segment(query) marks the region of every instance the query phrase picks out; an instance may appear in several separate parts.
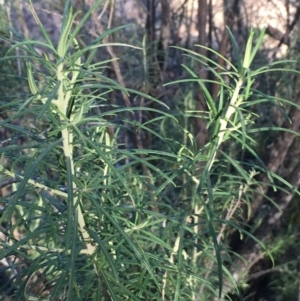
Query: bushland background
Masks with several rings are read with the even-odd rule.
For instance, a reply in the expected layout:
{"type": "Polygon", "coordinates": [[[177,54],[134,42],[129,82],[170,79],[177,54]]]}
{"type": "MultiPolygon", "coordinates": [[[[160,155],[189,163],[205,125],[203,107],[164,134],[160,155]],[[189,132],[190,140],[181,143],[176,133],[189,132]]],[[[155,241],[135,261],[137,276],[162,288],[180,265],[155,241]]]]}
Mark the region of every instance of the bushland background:
{"type": "MultiPolygon", "coordinates": [[[[179,85],[163,86],[167,82],[184,78],[185,70],[180,66],[188,60],[183,56],[181,50],[169,46],[179,46],[194,50],[218,61],[219,65],[226,67],[225,62],[204,49],[195,48],[195,44],[205,45],[213,49],[233,63],[235,59],[226,27],[230,29],[241,51],[245,48],[250,29],[260,30],[266,28],[263,46],[256,57],[254,65],[258,68],[278,59],[291,59],[299,61],[300,34],[299,29],[300,7],[298,1],[286,0],[119,0],[112,1],[108,0],[103,2],[103,12],[99,19],[96,12],[91,17],[84,29],[85,33],[80,36],[80,43],[86,44],[109,28],[125,24],[130,24],[125,28],[107,37],[108,42],[122,42],[139,46],[146,44],[147,72],[145,73],[143,58],[131,49],[108,46],[97,52],[97,60],[120,58],[110,63],[110,68],[105,70],[105,75],[123,86],[142,91],[164,102],[174,116],[189,110],[208,110],[201,92],[195,84],[184,87],[179,85]]],[[[299,139],[294,132],[299,132],[300,122],[300,111],[291,105],[284,105],[289,119],[285,118],[275,110],[261,104],[254,109],[262,125],[271,129],[256,135],[255,150],[269,170],[278,174],[293,185],[294,189],[274,192],[268,185],[268,176],[260,175],[261,188],[267,197],[257,194],[249,203],[249,215],[240,221],[252,226],[252,233],[267,246],[275,261],[275,267],[267,254],[254,240],[244,237],[233,231],[226,234],[227,246],[244,258],[234,257],[228,267],[241,284],[244,300],[263,301],[300,300],[299,241],[300,235],[300,210],[298,190],[300,184],[299,139]],[[274,132],[272,128],[281,126],[292,131],[274,132]],[[270,201],[277,203],[277,208],[270,201]]],[[[28,39],[43,39],[25,1],[17,0],[3,0],[1,4],[0,31],[3,36],[9,37],[10,33],[5,29],[7,24],[21,32],[28,39]]],[[[254,87],[264,93],[287,99],[293,103],[300,104],[299,75],[278,72],[274,72],[256,79],[254,87]]],[[[64,4],[63,0],[34,0],[36,11],[54,42],[58,40],[64,4]]],[[[2,64],[0,72],[0,95],[4,96],[12,93],[24,93],[24,82],[4,76],[8,70],[14,69],[21,78],[25,73],[21,65],[16,61],[10,65],[2,64]]],[[[120,132],[119,139],[128,148],[150,149],[152,148],[164,150],[165,146],[148,133],[124,132],[120,132]]],[[[113,91],[106,96],[110,105],[137,106],[156,108],[157,104],[137,98],[132,98],[121,92],[113,91]]],[[[189,118],[186,125],[196,140],[198,149],[204,146],[209,138],[206,121],[200,118],[189,118]]],[[[93,4],[93,0],[72,0],[72,4],[77,11],[85,12],[93,4]]],[[[256,159],[245,151],[237,152],[230,150],[237,159],[251,164],[256,159]]],[[[153,111],[143,111],[135,116],[139,121],[146,122],[156,117],[153,111]]],[[[200,66],[196,66],[198,77],[205,79],[212,79],[212,74],[200,66]]],[[[177,140],[177,128],[173,125],[165,128],[169,138],[177,140]]],[[[208,87],[211,94],[216,98],[220,87],[212,82],[208,87]]],[[[4,129],[0,129],[2,144],[12,134],[4,129]]],[[[7,185],[1,188],[2,198],[8,194],[7,185]]],[[[5,53],[7,44],[1,42],[1,56],[5,53]]],[[[81,14],[77,14],[76,21],[80,20],[81,14]]],[[[6,118],[5,113],[1,113],[2,120],[6,118]]],[[[293,67],[298,69],[298,62],[293,67]]],[[[35,48],[41,52],[46,50],[35,48]]]]}

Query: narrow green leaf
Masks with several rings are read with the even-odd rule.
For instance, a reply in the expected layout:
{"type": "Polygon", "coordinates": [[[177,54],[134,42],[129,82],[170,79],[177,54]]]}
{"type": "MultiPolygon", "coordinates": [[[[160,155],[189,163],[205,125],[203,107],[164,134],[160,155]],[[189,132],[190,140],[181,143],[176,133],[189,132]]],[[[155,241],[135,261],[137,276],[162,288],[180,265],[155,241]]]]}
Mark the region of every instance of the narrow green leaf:
{"type": "Polygon", "coordinates": [[[100,272],[101,277],[104,281],[107,289],[109,293],[110,297],[112,301],[121,301],[121,299],[117,297],[115,288],[112,284],[114,283],[108,278],[108,276],[105,271],[104,271],[101,269],[99,269],[99,274],[100,272]]]}
{"type": "Polygon", "coordinates": [[[259,36],[258,40],[257,40],[250,57],[250,62],[251,64],[258,51],[260,46],[262,45],[265,34],[266,28],[264,28],[261,32],[259,36]]]}
{"type": "Polygon", "coordinates": [[[33,177],[35,171],[40,163],[55,147],[61,143],[61,142],[62,141],[58,140],[48,145],[34,161],[24,175],[23,179],[22,179],[14,196],[12,201],[12,205],[10,210],[14,210],[15,204],[19,199],[25,188],[29,179],[33,177]]]}
{"type": "Polygon", "coordinates": [[[76,17],[76,14],[72,14],[72,10],[71,8],[68,12],[67,16],[64,16],[64,19],[62,25],[60,37],[58,42],[57,53],[58,54],[60,58],[64,58],[70,46],[69,40],[69,36],[71,33],[71,29],[74,21],[76,17]]]}
{"type": "Polygon", "coordinates": [[[131,249],[134,253],[139,262],[143,265],[151,276],[152,279],[155,283],[158,288],[159,288],[159,284],[153,271],[149,263],[145,257],[142,249],[138,247],[133,243],[132,238],[127,235],[122,228],[118,223],[103,207],[99,207],[99,208],[106,217],[109,221],[110,220],[113,225],[120,234],[128,244],[131,249]]]}
{"type": "Polygon", "coordinates": [[[236,62],[238,67],[238,71],[241,75],[242,70],[242,66],[240,53],[237,46],[236,41],[229,27],[227,26],[226,25],[226,29],[228,33],[231,43],[231,44],[233,48],[234,57],[236,58],[236,62]]]}
{"type": "Polygon", "coordinates": [[[43,36],[47,42],[47,44],[53,48],[53,44],[48,34],[35,11],[34,7],[32,3],[32,0],[29,0],[29,6],[32,14],[41,32],[43,36]]]}
{"type": "Polygon", "coordinates": [[[206,179],[208,195],[208,204],[205,203],[207,202],[203,202],[203,204],[207,218],[207,222],[209,229],[210,236],[211,236],[213,241],[214,247],[214,249],[216,256],[218,268],[218,272],[219,294],[219,298],[221,298],[223,285],[223,269],[222,265],[221,252],[214,227],[214,217],[213,194],[210,179],[209,175],[208,177],[207,175],[206,179]]]}
{"type": "Polygon", "coordinates": [[[252,59],[251,53],[252,55],[252,46],[254,34],[254,30],[252,28],[250,31],[250,34],[247,41],[244,57],[243,64],[243,69],[244,69],[242,74],[246,71],[244,70],[248,70],[250,67],[252,61],[251,57],[252,59]]]}
{"type": "Polygon", "coordinates": [[[41,109],[40,113],[37,116],[37,118],[41,118],[48,109],[50,107],[51,103],[54,103],[56,106],[55,100],[56,102],[57,92],[60,86],[61,82],[59,81],[57,81],[55,86],[53,87],[52,91],[48,93],[47,98],[44,104],[41,109]]]}
{"type": "Polygon", "coordinates": [[[106,247],[100,237],[96,232],[91,229],[87,228],[86,230],[87,230],[91,237],[92,238],[93,238],[95,242],[97,242],[107,261],[112,273],[113,277],[116,281],[117,282],[119,282],[119,278],[118,273],[116,269],[116,262],[108,252],[106,247]]]}

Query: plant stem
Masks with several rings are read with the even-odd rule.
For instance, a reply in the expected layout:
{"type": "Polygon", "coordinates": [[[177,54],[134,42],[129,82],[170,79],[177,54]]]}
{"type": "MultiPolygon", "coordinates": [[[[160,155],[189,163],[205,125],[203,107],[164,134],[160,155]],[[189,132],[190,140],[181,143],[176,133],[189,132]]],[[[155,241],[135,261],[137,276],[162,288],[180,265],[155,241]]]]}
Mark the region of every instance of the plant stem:
{"type": "MultiPolygon", "coordinates": [[[[58,103],[57,101],[58,112],[61,112],[60,116],[60,120],[62,123],[66,122],[68,106],[71,97],[71,93],[73,86],[71,86],[71,89],[66,92],[64,90],[64,83],[67,79],[63,71],[63,62],[57,68],[57,79],[61,82],[60,86],[58,90],[58,103]]],[[[73,215],[78,217],[77,221],[80,233],[87,246],[88,254],[93,254],[95,250],[95,246],[91,245],[91,239],[88,233],[85,229],[86,226],[82,210],[79,201],[78,196],[73,197],[73,206],[75,209],[77,214],[73,215]]],[[[73,152],[73,139],[74,141],[73,130],[69,127],[64,127],[61,131],[63,142],[63,148],[65,159],[69,158],[71,170],[72,178],[76,176],[75,174],[73,152]]],[[[73,181],[72,185],[74,190],[76,190],[76,183],[73,181]]],[[[72,78],[72,82],[69,84],[74,85],[74,78],[72,78]]]]}

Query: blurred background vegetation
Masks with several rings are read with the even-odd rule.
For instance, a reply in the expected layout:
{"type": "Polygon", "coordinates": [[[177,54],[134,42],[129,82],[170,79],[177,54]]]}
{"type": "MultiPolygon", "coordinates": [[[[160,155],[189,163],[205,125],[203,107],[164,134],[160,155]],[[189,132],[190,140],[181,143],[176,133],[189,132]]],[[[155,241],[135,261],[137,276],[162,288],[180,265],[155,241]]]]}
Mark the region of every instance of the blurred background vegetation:
{"type": "MultiPolygon", "coordinates": [[[[132,125],[118,135],[119,142],[125,148],[149,149],[165,151],[178,146],[175,141],[188,145],[188,137],[182,136],[182,127],[192,133],[199,151],[206,143],[210,137],[205,118],[195,118],[194,112],[207,110],[203,94],[197,85],[192,83],[163,85],[170,81],[183,79],[187,74],[180,64],[189,63],[200,78],[210,80],[209,91],[216,98],[221,87],[213,82],[214,75],[203,67],[201,63],[183,54],[182,50],[173,46],[185,47],[217,61],[220,66],[226,67],[225,61],[195,44],[207,45],[232,62],[236,61],[226,27],[230,28],[241,52],[245,48],[250,29],[260,30],[266,28],[263,46],[255,59],[253,67],[258,68],[280,59],[296,60],[292,64],[287,62],[285,67],[299,70],[300,20],[300,7],[298,1],[286,0],[269,1],[262,0],[103,0],[101,17],[96,11],[79,34],[79,45],[86,45],[106,30],[124,24],[128,26],[108,37],[106,42],[122,42],[142,47],[143,53],[130,48],[106,46],[97,52],[96,61],[112,60],[107,68],[102,71],[104,75],[114,80],[120,85],[143,92],[160,100],[170,108],[169,112],[180,121],[150,122],[158,117],[155,110],[165,110],[161,104],[136,96],[129,96],[119,91],[112,91],[105,96],[108,104],[104,110],[120,106],[129,107],[134,106],[141,107],[141,111],[135,111],[135,119],[142,123],[149,122],[148,127],[168,138],[170,142],[167,146],[149,132],[136,131],[132,125]]],[[[254,240],[240,237],[235,231],[226,233],[226,241],[229,248],[244,258],[232,257],[228,268],[237,278],[242,290],[244,301],[269,301],[300,300],[300,254],[300,211],[298,190],[300,185],[299,138],[294,134],[300,130],[300,111],[291,105],[285,104],[283,108],[287,112],[288,119],[269,105],[261,104],[255,108],[256,122],[268,130],[256,133],[254,148],[269,170],[278,174],[293,185],[294,189],[273,191],[269,186],[267,176],[262,174],[257,177],[267,198],[254,191],[248,204],[250,214],[241,218],[239,223],[250,225],[252,233],[264,243],[274,257],[275,265],[254,240]],[[292,131],[274,132],[275,128],[281,126],[292,131]]],[[[6,28],[7,24],[30,39],[42,39],[26,2],[19,0],[3,0],[0,9],[0,37],[13,38],[6,28]]],[[[300,106],[300,76],[279,71],[260,75],[253,84],[256,89],[267,95],[274,95],[278,101],[282,98],[300,106]]],[[[16,95],[22,98],[27,92],[23,82],[27,72],[19,60],[0,62],[0,96],[8,101],[16,95]]],[[[34,0],[36,11],[53,41],[57,42],[65,0],[34,0]]],[[[250,152],[238,150],[232,145],[225,145],[223,150],[246,165],[255,164],[256,159],[250,152]]],[[[72,0],[72,5],[79,13],[76,18],[77,23],[92,4],[94,0],[72,0]]],[[[171,187],[167,195],[178,206],[185,206],[176,202],[179,191],[171,187]]],[[[11,133],[6,130],[0,129],[2,148],[11,133]]],[[[0,40],[0,57],[5,54],[9,46],[4,40],[0,40]]],[[[0,107],[0,120],[7,118],[11,112],[4,107],[0,107]]],[[[157,167],[163,170],[168,167],[157,159],[157,167]]],[[[8,194],[7,186],[1,186],[1,196],[8,194]]],[[[114,129],[110,128],[110,136],[114,136],[114,129]]],[[[150,172],[144,165],[144,173],[150,172]]],[[[46,49],[35,49],[42,53],[46,49]]],[[[180,189],[186,189],[183,183],[180,189]]],[[[230,170],[223,171],[230,174],[230,170]]]]}

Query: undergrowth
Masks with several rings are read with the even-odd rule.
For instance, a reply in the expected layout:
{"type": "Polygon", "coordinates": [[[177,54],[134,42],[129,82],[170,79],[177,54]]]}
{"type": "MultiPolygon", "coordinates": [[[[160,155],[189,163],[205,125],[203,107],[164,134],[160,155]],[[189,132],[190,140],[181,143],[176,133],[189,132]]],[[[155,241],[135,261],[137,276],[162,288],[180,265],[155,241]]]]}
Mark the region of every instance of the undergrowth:
{"type": "MultiPolygon", "coordinates": [[[[96,62],[93,56],[105,46],[105,37],[115,32],[118,28],[106,31],[88,45],[81,47],[75,39],[86,20],[101,1],[94,4],[76,27],[71,26],[76,16],[67,0],[58,45],[54,45],[29,1],[34,17],[46,42],[28,40],[10,27],[14,39],[4,39],[11,46],[0,62],[21,61],[26,70],[26,95],[15,95],[13,99],[1,98],[1,114],[6,113],[0,123],[10,137],[1,144],[0,181],[10,188],[2,198],[1,231],[2,235],[0,257],[5,263],[4,267],[11,280],[3,284],[2,289],[15,300],[162,300],[226,300],[225,286],[231,286],[238,295],[239,289],[226,264],[232,259],[224,237],[233,229],[249,235],[238,222],[253,198],[257,173],[266,172],[272,184],[274,175],[267,170],[253,148],[255,142],[252,136],[263,129],[256,127],[254,121],[258,117],[248,108],[266,102],[278,107],[276,100],[252,89],[255,77],[272,69],[281,70],[279,62],[251,71],[251,64],[262,42],[264,31],[258,37],[251,31],[243,58],[229,32],[237,61],[235,66],[223,57],[228,67],[224,68],[197,53],[186,49],[179,49],[188,57],[198,62],[213,73],[220,86],[219,99],[213,99],[207,88],[209,81],[199,78],[191,66],[185,65],[186,79],[178,80],[166,85],[197,85],[206,100],[209,111],[196,112],[192,93],[183,95],[182,104],[177,107],[177,114],[171,114],[166,104],[148,94],[122,87],[115,81],[105,76],[104,72],[111,60],[96,62]],[[113,90],[157,104],[151,108],[146,106],[128,107],[119,104],[109,105],[106,97],[113,90]],[[211,139],[202,149],[198,149],[189,123],[191,118],[206,118],[211,139]],[[138,138],[143,133],[150,133],[162,148],[127,147],[123,138],[129,128],[138,138]],[[255,160],[246,166],[236,159],[232,147],[249,152],[255,160]],[[152,112],[154,117],[146,121],[135,117],[142,112],[152,112]],[[40,47],[47,50],[43,53],[36,51],[40,47]]],[[[146,49],[115,42],[110,46],[127,47],[145,54],[146,49]]]]}

